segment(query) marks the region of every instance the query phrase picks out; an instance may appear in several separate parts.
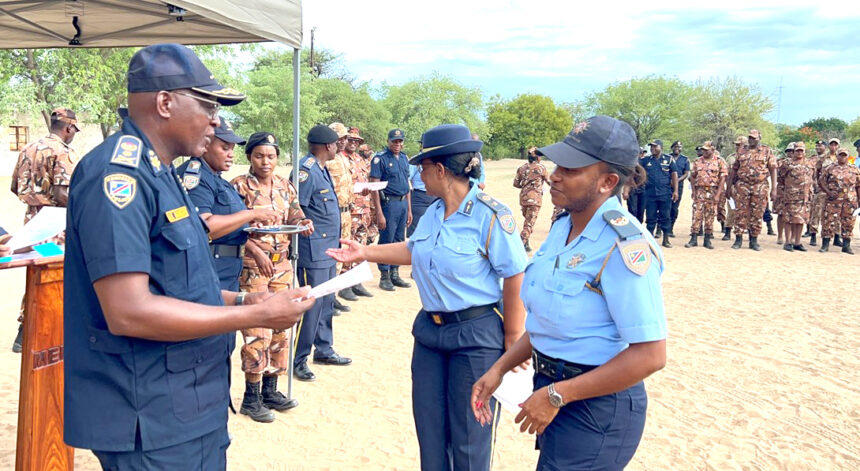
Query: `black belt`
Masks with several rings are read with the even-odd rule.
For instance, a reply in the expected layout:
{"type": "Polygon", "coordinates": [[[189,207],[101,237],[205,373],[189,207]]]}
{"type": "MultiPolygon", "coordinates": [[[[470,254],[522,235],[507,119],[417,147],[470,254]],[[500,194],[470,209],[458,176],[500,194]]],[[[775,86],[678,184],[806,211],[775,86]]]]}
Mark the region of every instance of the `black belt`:
{"type": "Polygon", "coordinates": [[[585,365],[576,363],[568,362],[547,356],[533,349],[532,356],[533,366],[536,372],[542,374],[555,380],[564,380],[573,378],[598,367],[594,365],[585,365]],[[559,371],[561,374],[559,378],[559,371]]]}
{"type": "Polygon", "coordinates": [[[214,258],[218,259],[224,257],[230,257],[243,258],[245,251],[245,246],[243,245],[210,244],[210,251],[214,258]]]}
{"type": "Polygon", "coordinates": [[[393,195],[385,194],[385,198],[389,200],[395,200],[400,201],[404,200],[407,196],[406,194],[397,196],[393,195]]]}
{"type": "Polygon", "coordinates": [[[461,322],[482,316],[491,310],[497,307],[496,303],[486,305],[476,306],[459,311],[449,312],[435,312],[425,311],[427,314],[436,325],[443,325],[461,322]]]}
{"type": "Polygon", "coordinates": [[[342,213],[346,213],[350,211],[349,207],[340,207],[340,212],[342,213]]]}

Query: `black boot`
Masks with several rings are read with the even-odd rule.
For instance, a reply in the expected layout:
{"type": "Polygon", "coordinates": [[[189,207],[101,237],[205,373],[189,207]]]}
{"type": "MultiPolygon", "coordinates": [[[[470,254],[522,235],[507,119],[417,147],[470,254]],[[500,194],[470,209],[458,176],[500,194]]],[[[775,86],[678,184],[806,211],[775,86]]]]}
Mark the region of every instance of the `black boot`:
{"type": "Polygon", "coordinates": [[[399,277],[398,267],[392,267],[390,275],[391,282],[394,286],[402,288],[410,288],[411,284],[405,281],[399,277]]]}
{"type": "Polygon", "coordinates": [[[813,234],[809,231],[810,226],[808,225],[806,225],[806,232],[802,234],[801,238],[802,236],[803,238],[807,237],[809,237],[813,234]]]}
{"type": "Polygon", "coordinates": [[[731,240],[731,229],[730,227],[726,227],[724,231],[724,235],[722,238],[723,241],[726,241],[731,240]]]}
{"type": "Polygon", "coordinates": [[[842,252],[845,253],[853,255],[855,253],[854,252],[850,245],[851,243],[851,239],[846,237],[847,238],[843,238],[842,243],[842,252]]]}
{"type": "Polygon", "coordinates": [[[788,243],[787,243],[783,245],[784,250],[791,252],[793,252],[794,251],[793,246],[792,244],[788,243]]]}
{"type": "Polygon", "coordinates": [[[819,252],[823,253],[829,251],[830,242],[830,238],[824,237],[822,239],[822,244],[820,250],[819,248],[819,252]]]}
{"type": "Polygon", "coordinates": [[[809,245],[812,246],[816,246],[817,244],[816,233],[810,233],[810,240],[809,245]]]}
{"type": "Polygon", "coordinates": [[[660,227],[657,227],[655,233],[655,237],[660,237],[662,235],[662,231],[660,227]]]}
{"type": "Polygon", "coordinates": [[[340,297],[348,301],[357,301],[358,299],[352,288],[346,288],[342,290],[341,290],[337,293],[339,297],[340,297]]]}
{"type": "Polygon", "coordinates": [[[271,410],[284,411],[296,407],[299,403],[294,399],[287,399],[286,396],[277,390],[278,376],[264,376],[262,384],[262,402],[264,406],[271,410]]]}
{"type": "Polygon", "coordinates": [[[721,232],[725,232],[726,230],[725,222],[723,221],[719,221],[721,229],[720,230],[721,232]]]}
{"type": "Polygon", "coordinates": [[[15,339],[13,343],[12,350],[15,353],[22,353],[23,329],[23,325],[19,323],[18,331],[15,339]]]}
{"type": "Polygon", "coordinates": [[[808,250],[801,244],[797,244],[792,246],[795,251],[805,252],[808,250]]]}
{"type": "Polygon", "coordinates": [[[531,252],[532,249],[531,248],[528,241],[527,240],[524,244],[524,248],[526,252],[531,252]]]}
{"type": "Polygon", "coordinates": [[[253,420],[258,422],[267,423],[273,422],[275,418],[273,412],[268,409],[262,402],[262,398],[260,390],[260,382],[253,383],[246,381],[246,388],[240,410],[241,414],[247,415],[253,420]]]}
{"type": "Polygon", "coordinates": [[[389,271],[382,271],[381,274],[380,284],[379,285],[380,289],[387,291],[394,291],[394,285],[392,284],[389,271]]]}
{"type": "Polygon", "coordinates": [[[735,237],[735,241],[731,247],[733,249],[740,249],[742,245],[742,241],[743,241],[742,235],[736,234],[735,237]]]}
{"type": "Polygon", "coordinates": [[[352,291],[358,296],[367,297],[373,297],[373,294],[368,291],[362,284],[358,284],[352,287],[352,291]]]}
{"type": "Polygon", "coordinates": [[[713,234],[709,234],[707,232],[704,236],[704,240],[703,247],[713,250],[715,248],[712,244],[713,234]]]}
{"type": "Polygon", "coordinates": [[[672,248],[672,245],[669,240],[669,235],[665,233],[664,232],[663,237],[662,243],[661,245],[666,248],[672,248]]]}
{"type": "Polygon", "coordinates": [[[334,297],[334,311],[335,309],[334,315],[340,315],[337,311],[347,312],[352,311],[350,307],[345,305],[338,300],[337,297],[334,297]]]}
{"type": "Polygon", "coordinates": [[[842,240],[840,236],[841,235],[836,234],[838,235],[834,235],[832,245],[837,247],[841,247],[842,245],[842,240]]]}
{"type": "Polygon", "coordinates": [[[691,238],[687,244],[685,244],[685,248],[697,247],[698,246],[697,239],[698,235],[696,234],[691,234],[691,238]]]}
{"type": "Polygon", "coordinates": [[[675,237],[674,230],[674,223],[673,223],[669,230],[668,235],[670,238],[674,238],[675,237]]]}
{"type": "Polygon", "coordinates": [[[756,251],[761,251],[761,247],[759,245],[757,241],[757,237],[750,237],[749,240],[749,248],[756,251]]]}
{"type": "Polygon", "coordinates": [[[767,230],[767,235],[775,235],[775,233],[772,226],[772,221],[768,221],[766,222],[767,230]]]}

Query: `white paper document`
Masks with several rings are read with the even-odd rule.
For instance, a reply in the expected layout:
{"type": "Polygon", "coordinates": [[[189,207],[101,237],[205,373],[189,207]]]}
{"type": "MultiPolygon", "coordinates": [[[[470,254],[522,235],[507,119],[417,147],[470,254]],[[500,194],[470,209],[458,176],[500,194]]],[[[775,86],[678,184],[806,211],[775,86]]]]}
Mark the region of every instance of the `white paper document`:
{"type": "Polygon", "coordinates": [[[501,384],[493,395],[502,406],[506,410],[514,414],[519,413],[521,404],[530,397],[533,391],[533,382],[534,370],[531,364],[526,370],[520,370],[516,372],[509,371],[504,376],[501,384]]]}
{"type": "Polygon", "coordinates": [[[10,249],[15,250],[37,244],[53,237],[64,231],[66,223],[66,208],[49,206],[44,206],[31,220],[18,231],[14,235],[6,244],[10,249]]]}
{"type": "Polygon", "coordinates": [[[736,210],[736,205],[734,200],[732,199],[734,198],[729,198],[728,197],[727,202],[731,210],[736,210]]]}
{"type": "Polygon", "coordinates": [[[332,279],[312,288],[306,296],[308,298],[320,298],[322,297],[373,279],[373,277],[369,263],[365,261],[346,272],[332,279]]]}
{"type": "Polygon", "coordinates": [[[860,215],[860,208],[858,208],[853,211],[852,215],[856,217],[856,216],[860,215]]]}
{"type": "Polygon", "coordinates": [[[388,181],[382,181],[380,182],[356,182],[354,185],[354,193],[360,193],[367,189],[367,190],[376,191],[381,190],[387,187],[388,181]]]}

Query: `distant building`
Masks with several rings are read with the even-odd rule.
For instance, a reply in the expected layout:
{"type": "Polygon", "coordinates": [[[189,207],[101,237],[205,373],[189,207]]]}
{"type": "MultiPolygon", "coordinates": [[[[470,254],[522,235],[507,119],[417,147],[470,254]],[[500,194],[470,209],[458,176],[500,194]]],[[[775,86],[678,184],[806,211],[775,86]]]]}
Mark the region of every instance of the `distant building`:
{"type": "MultiPolygon", "coordinates": [[[[9,124],[0,126],[0,176],[7,177],[11,175],[20,152],[27,144],[47,135],[49,131],[40,115],[19,115],[6,120],[9,124]]],[[[100,125],[87,123],[86,116],[78,113],[79,121],[78,126],[81,131],[76,136],[71,146],[82,156],[103,141],[100,125]]]]}

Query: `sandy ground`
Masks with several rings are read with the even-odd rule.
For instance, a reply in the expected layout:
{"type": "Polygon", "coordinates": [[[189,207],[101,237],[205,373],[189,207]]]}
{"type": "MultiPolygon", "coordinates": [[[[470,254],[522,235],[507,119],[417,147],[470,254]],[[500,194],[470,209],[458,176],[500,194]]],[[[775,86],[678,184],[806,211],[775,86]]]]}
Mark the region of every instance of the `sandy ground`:
{"type": "MultiPolygon", "coordinates": [[[[763,252],[729,250],[729,242],[716,241],[716,250],[682,248],[689,234],[690,208],[688,190],[676,231],[675,248],[665,250],[668,267],[662,279],[670,330],[668,366],[647,381],[650,403],[644,438],[628,470],[860,470],[860,330],[854,293],[860,274],[860,259],[835,252],[785,253],[772,236],[762,236],[763,252]]],[[[336,351],[355,360],[349,367],[312,366],[319,379],[313,384],[294,382],[293,393],[301,406],[278,416],[274,424],[258,424],[243,416],[231,416],[230,430],[235,440],[228,451],[231,469],[259,470],[407,470],[418,469],[418,451],[411,414],[410,384],[411,324],[419,303],[415,288],[386,293],[371,282],[372,299],[351,303],[352,311],[335,319],[336,351]]],[[[20,357],[10,351],[23,284],[24,270],[0,271],[0,379],[0,469],[11,469],[14,462],[20,357]]],[[[533,470],[537,457],[533,437],[518,433],[511,415],[502,414],[495,454],[495,470],[533,470]]],[[[488,162],[488,192],[515,208],[518,214],[517,194],[510,184],[519,161],[488,162]]],[[[13,230],[19,227],[24,208],[7,192],[0,192],[3,225],[13,230]]],[[[552,208],[547,195],[532,242],[534,248],[546,237],[552,208]]],[[[235,404],[241,401],[243,383],[236,352],[232,395],[235,404]]],[[[77,452],[77,470],[99,469],[89,451],[77,452]]],[[[8,188],[8,178],[0,180],[0,188],[8,188]]]]}

